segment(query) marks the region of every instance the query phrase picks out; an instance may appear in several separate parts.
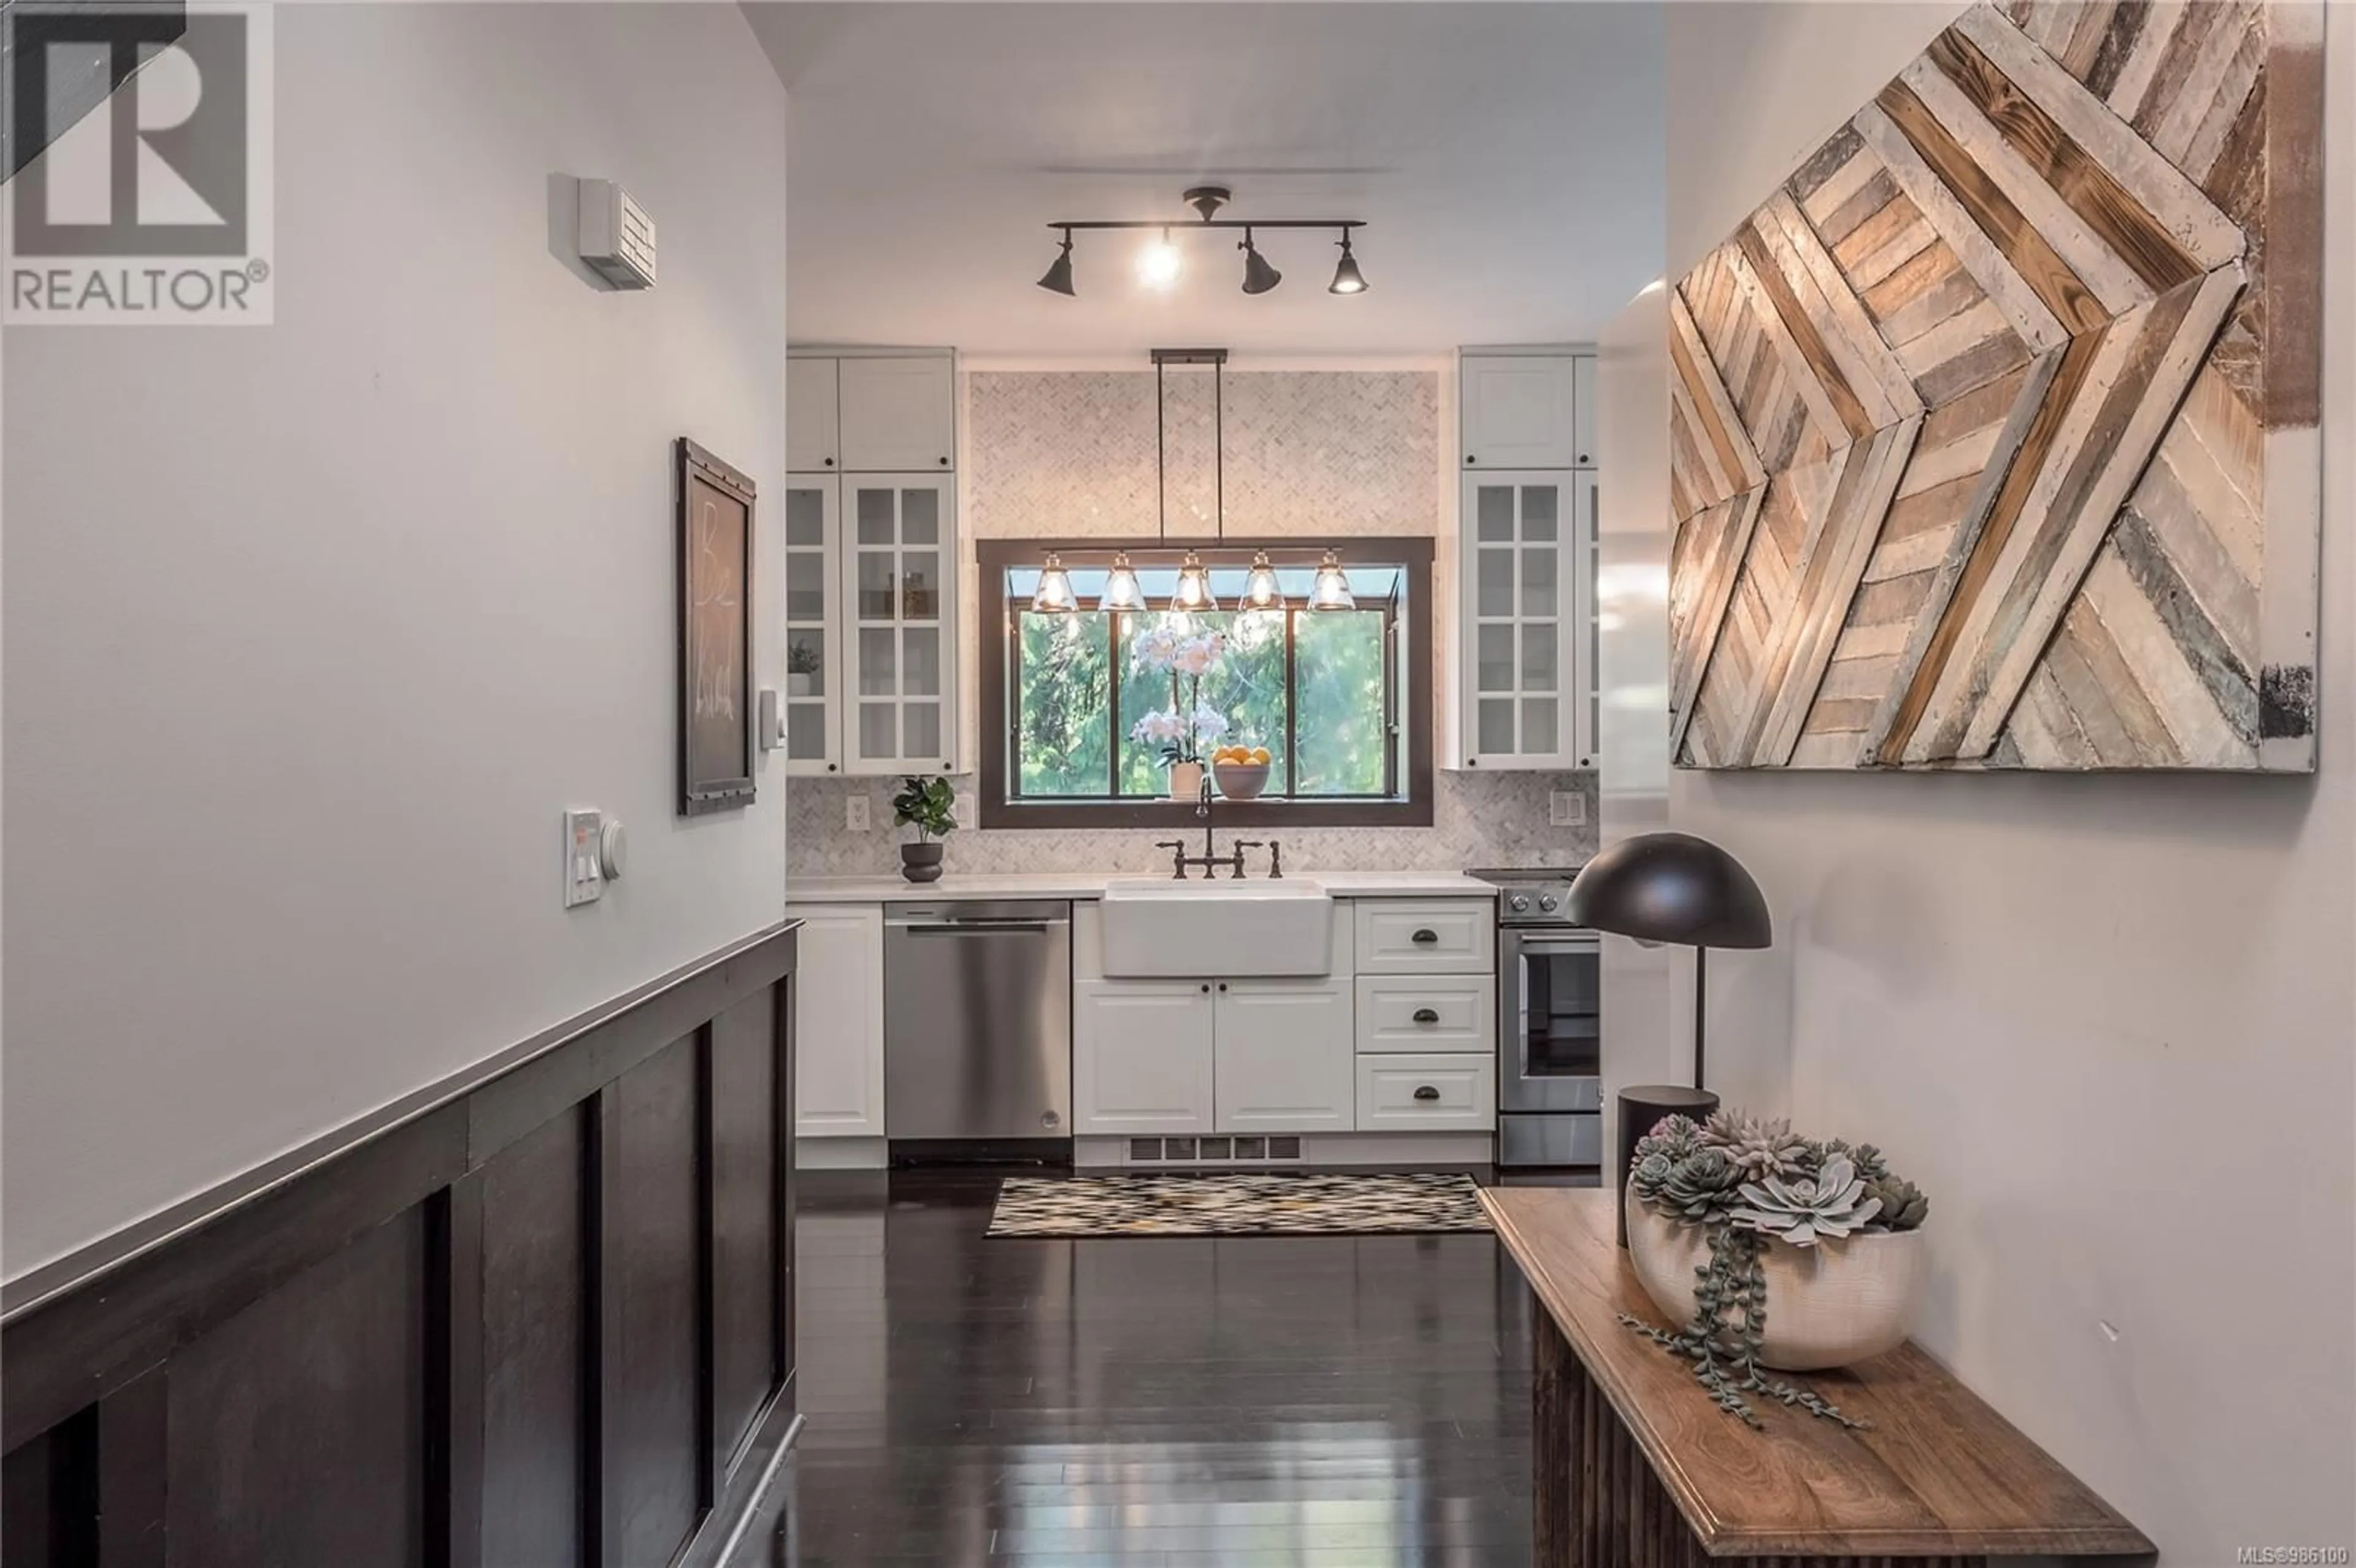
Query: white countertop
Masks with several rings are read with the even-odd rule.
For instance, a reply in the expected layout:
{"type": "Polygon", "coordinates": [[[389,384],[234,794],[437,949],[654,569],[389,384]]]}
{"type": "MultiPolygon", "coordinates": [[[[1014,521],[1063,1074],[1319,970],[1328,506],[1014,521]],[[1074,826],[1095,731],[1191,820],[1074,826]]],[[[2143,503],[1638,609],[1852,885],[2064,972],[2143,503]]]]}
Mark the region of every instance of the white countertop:
{"type": "MultiPolygon", "coordinates": [[[[1090,872],[1019,873],[948,873],[934,884],[913,884],[897,876],[789,878],[787,890],[788,904],[850,903],[929,900],[1033,899],[1099,899],[1108,880],[1152,877],[1154,872],[1130,869],[1090,872]]],[[[1287,880],[1314,881],[1335,897],[1494,897],[1495,886],[1457,872],[1438,870],[1287,870],[1287,880]]]]}

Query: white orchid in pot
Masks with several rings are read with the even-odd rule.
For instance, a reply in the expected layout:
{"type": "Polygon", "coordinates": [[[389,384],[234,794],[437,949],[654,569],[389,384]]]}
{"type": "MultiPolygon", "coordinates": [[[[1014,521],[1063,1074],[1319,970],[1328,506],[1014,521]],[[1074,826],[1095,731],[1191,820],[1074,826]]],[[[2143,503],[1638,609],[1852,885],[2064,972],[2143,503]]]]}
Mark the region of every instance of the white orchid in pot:
{"type": "Polygon", "coordinates": [[[1141,716],[1129,733],[1132,741],[1158,747],[1169,773],[1172,797],[1187,798],[1201,791],[1204,749],[1225,734],[1229,725],[1225,716],[1201,700],[1202,679],[1217,667],[1226,651],[1226,638],[1219,631],[1194,631],[1183,624],[1166,622],[1140,633],[1132,646],[1132,663],[1140,670],[1168,675],[1172,697],[1168,709],[1141,716]]]}

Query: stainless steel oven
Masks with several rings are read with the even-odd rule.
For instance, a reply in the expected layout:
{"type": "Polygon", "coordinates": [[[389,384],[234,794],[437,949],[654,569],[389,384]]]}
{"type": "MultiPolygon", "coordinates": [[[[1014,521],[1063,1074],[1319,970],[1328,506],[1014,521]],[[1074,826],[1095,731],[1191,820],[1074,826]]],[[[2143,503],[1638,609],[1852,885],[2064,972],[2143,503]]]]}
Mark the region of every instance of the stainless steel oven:
{"type": "Polygon", "coordinates": [[[1499,1165],[1514,1167],[1600,1167],[1602,1157],[1599,935],[1571,923],[1564,909],[1572,873],[1552,870],[1474,872],[1500,885],[1497,967],[1499,1004],[1499,1165]]]}

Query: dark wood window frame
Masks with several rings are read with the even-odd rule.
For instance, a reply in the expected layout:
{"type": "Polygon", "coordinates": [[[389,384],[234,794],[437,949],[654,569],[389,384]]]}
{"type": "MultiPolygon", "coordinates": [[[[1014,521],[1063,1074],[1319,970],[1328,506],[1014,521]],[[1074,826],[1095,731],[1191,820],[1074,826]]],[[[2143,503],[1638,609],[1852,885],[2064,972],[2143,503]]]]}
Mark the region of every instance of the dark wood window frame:
{"type": "Polygon", "coordinates": [[[1314,566],[1329,549],[1345,565],[1398,567],[1405,579],[1404,602],[1396,619],[1408,656],[1387,663],[1394,681],[1404,674],[1404,689],[1395,692],[1392,709],[1405,739],[1392,749],[1393,795],[1387,798],[1336,796],[1216,803],[1215,822],[1237,827],[1430,827],[1433,820],[1433,539],[1429,536],[1365,536],[1346,538],[1252,540],[987,539],[977,541],[982,635],[979,636],[980,731],[980,827],[983,828],[1167,827],[1200,825],[1194,802],[1117,799],[1009,799],[1010,759],[1015,743],[1008,654],[1023,605],[1006,599],[1005,572],[1037,566],[1053,550],[1067,568],[1107,566],[1117,549],[1137,558],[1198,549],[1215,565],[1234,565],[1229,557],[1264,549],[1278,567],[1314,566]]]}

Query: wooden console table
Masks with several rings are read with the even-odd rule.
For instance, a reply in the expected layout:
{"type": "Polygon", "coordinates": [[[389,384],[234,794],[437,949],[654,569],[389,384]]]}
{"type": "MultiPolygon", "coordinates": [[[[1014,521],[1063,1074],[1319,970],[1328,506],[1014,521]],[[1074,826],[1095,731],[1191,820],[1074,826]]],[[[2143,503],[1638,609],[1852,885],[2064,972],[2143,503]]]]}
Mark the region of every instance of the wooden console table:
{"type": "Polygon", "coordinates": [[[1766,1429],[1755,1430],[1718,1408],[1684,1363],[1617,1321],[1622,1310],[1660,1323],[1615,1236],[1612,1193],[1592,1189],[1484,1189],[1481,1200],[1538,1299],[1534,1399],[1536,1563],[1547,1568],[1687,1568],[1723,1559],[1796,1568],[1867,1563],[1890,1568],[1978,1568],[1989,1559],[2040,1554],[2148,1562],[2156,1551],[2147,1538],[1912,1344],[1851,1369],[1802,1377],[1871,1429],[1860,1432],[1754,1397],[1766,1429]]]}

